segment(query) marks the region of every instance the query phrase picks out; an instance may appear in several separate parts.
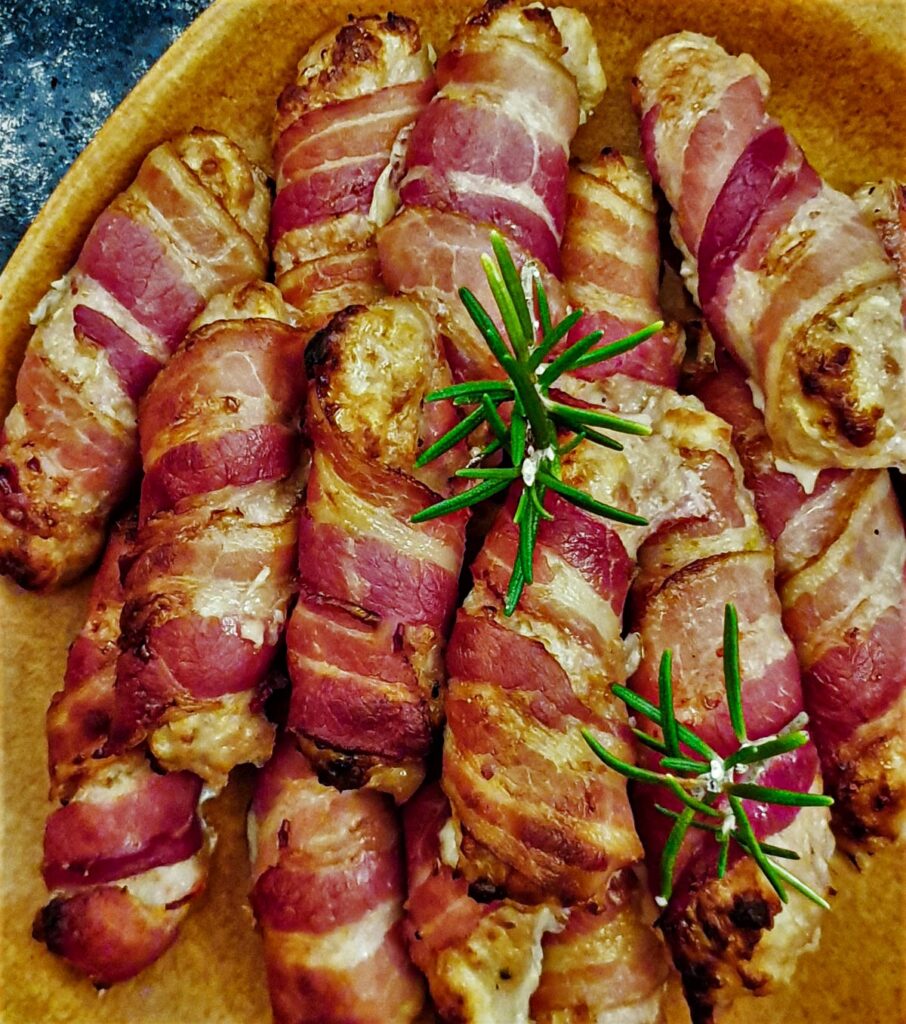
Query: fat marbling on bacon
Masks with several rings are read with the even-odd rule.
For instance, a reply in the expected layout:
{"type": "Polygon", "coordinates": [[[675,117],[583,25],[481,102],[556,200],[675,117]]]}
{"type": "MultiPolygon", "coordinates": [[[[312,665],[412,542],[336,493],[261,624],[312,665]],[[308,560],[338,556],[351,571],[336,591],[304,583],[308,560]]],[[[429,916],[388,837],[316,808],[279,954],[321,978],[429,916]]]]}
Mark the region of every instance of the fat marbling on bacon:
{"type": "MultiPolygon", "coordinates": [[[[570,306],[586,311],[571,331],[568,342],[576,341],[595,330],[603,332],[597,349],[663,318],[659,304],[660,256],[655,202],[649,177],[640,162],[607,148],[593,160],[572,166],[568,180],[567,217],[562,253],[564,285],[570,306]]],[[[677,387],[683,350],[676,327],[670,325],[628,352],[575,372],[580,379],[594,380],[619,374],[672,388],[677,387]]]]}
{"type": "Polygon", "coordinates": [[[823,470],[808,494],[797,478],[777,468],[764,422],[741,371],[723,354],[718,361],[719,373],[701,379],[694,390],[708,407],[733,425],[733,437],[760,515],[776,546],[775,573],[786,626],[802,666],[805,704],[821,759],[825,784],[835,800],[832,816],[840,843],[853,855],[903,837],[906,830],[906,753],[902,728],[906,705],[906,532],[888,472],[823,470]]]}
{"type": "Polygon", "coordinates": [[[154,148],[142,164],[135,181],[106,208],[93,227],[72,270],[53,286],[31,317],[36,325],[17,379],[16,400],[0,434],[0,570],[28,588],[49,589],[82,574],[101,553],[111,512],[123,501],[140,468],[136,428],[138,400],[182,338],[190,322],[214,293],[263,275],[268,261],[264,241],[270,205],[265,178],[234,143],[217,133],[197,129],[154,148]]]}
{"type": "Polygon", "coordinates": [[[906,339],[895,267],[853,200],[825,184],[784,129],[764,111],[770,85],[766,73],[747,55],[732,57],[712,39],[688,31],[657,40],[645,52],[638,67],[637,96],[641,110],[643,150],[650,169],[674,210],[674,235],[686,258],[684,272],[715,336],[741,362],[765,396],[766,426],[778,457],[820,467],[879,468],[906,464],[906,339]]]}
{"type": "Polygon", "coordinates": [[[155,772],[140,749],[119,757],[103,755],[113,709],[119,615],[124,601],[118,562],[128,551],[134,524],[124,521],[114,529],[92,591],[86,622],[70,649],[63,689],[54,696],[47,719],[51,795],[64,803],[48,816],[44,839],[43,878],[53,897],[35,918],[33,935],[101,987],[128,979],[156,960],[176,939],[180,924],[206,883],[209,840],[197,810],[202,781],[186,772],[163,776],[155,772]]]}
{"type": "Polygon", "coordinates": [[[325,325],[334,313],[351,304],[367,302],[383,294],[374,239],[376,227],[389,219],[396,208],[401,156],[398,143],[434,91],[431,60],[414,21],[390,13],[386,16],[359,17],[317,39],[299,62],[296,80],[280,95],[275,131],[276,194],[271,229],[278,284],[285,298],[302,312],[302,328],[311,332],[325,325]]]}
{"type": "Polygon", "coordinates": [[[251,903],[263,935],[269,985],[275,1024],[411,1024],[420,1018],[424,1001],[424,986],[406,953],[402,932],[402,909],[405,881],[399,827],[392,803],[385,795],[364,789],[342,792],[320,783],[311,765],[288,736],[279,741],[273,757],[259,775],[249,816],[252,877],[251,903]]]}
{"type": "Polygon", "coordinates": [[[400,188],[403,209],[378,235],[382,277],[391,290],[413,295],[431,310],[452,342],[451,360],[458,377],[482,377],[501,373],[462,307],[456,289],[467,285],[488,310],[495,307],[478,258],[490,249],[488,230],[494,226],[506,237],[519,266],[531,258],[542,268],[553,307],[563,304],[556,282],[565,216],[566,182],[570,143],[582,119],[599,101],[606,87],[591,29],[585,15],[566,7],[549,8],[516,0],[488,0],[459,30],[436,66],[438,93],[416,121],[406,149],[405,172],[400,188]]]}
{"type": "Polygon", "coordinates": [[[442,649],[456,603],[467,516],[464,512],[416,525],[409,518],[450,492],[453,463],[463,463],[459,451],[419,471],[412,468],[418,453],[457,422],[450,403],[425,403],[426,394],[452,382],[433,320],[409,299],[391,298],[341,312],[309,345],[307,359],[310,377],[307,425],[312,445],[312,469],[299,526],[299,598],[291,619],[287,640],[292,692],[288,723],[321,776],[344,788],[366,785],[392,793],[400,802],[412,794],[424,776],[425,762],[441,717],[442,649]]]}
{"type": "Polygon", "coordinates": [[[305,391],[301,334],[291,325],[288,311],[274,286],[255,283],[214,299],[143,401],[139,425],[144,470],[137,535],[126,569],[111,749],[120,752],[146,739],[157,761],[169,770],[190,769],[218,789],[233,766],[245,762],[264,763],[272,748],[273,730],[262,710],[267,673],[283,631],[294,582],[298,505],[308,465],[300,444],[299,424],[305,391]]]}

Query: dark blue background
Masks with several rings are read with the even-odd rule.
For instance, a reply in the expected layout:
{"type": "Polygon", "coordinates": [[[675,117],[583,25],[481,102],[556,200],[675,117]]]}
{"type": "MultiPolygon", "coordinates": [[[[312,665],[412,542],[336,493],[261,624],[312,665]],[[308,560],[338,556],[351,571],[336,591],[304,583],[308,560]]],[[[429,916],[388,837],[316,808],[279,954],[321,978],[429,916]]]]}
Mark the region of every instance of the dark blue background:
{"type": "Polygon", "coordinates": [[[64,173],[129,90],[210,0],[0,0],[0,268],[5,264],[25,230],[64,173]]]}

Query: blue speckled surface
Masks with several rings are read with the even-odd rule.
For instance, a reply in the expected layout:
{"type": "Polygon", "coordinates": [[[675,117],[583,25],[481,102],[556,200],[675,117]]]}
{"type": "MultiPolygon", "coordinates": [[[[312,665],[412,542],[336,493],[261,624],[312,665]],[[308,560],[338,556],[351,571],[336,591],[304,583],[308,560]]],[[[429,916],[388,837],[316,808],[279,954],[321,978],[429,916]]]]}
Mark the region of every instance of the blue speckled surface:
{"type": "Polygon", "coordinates": [[[0,268],[5,264],[22,235],[66,170],[132,87],[210,0],[0,0],[0,268]]]}

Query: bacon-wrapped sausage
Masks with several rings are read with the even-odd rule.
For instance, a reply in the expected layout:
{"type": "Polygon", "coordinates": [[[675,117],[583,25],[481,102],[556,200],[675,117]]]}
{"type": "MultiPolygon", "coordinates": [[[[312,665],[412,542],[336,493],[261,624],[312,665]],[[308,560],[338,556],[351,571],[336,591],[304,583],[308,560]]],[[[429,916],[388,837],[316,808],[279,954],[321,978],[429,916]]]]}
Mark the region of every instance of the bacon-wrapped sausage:
{"type": "Polygon", "coordinates": [[[419,451],[456,423],[450,403],[424,403],[425,395],[451,381],[433,320],[410,300],[393,298],[346,310],[310,343],[308,357],[311,380],[307,425],[313,448],[312,470],[299,531],[299,572],[301,592],[288,631],[288,660],[293,686],[288,724],[321,775],[342,787],[370,785],[404,800],[418,787],[441,712],[442,645],[454,611],[463,556],[466,515],[462,513],[416,525],[409,518],[449,492],[448,459],[417,472],[412,468],[419,451]]]}
{"type": "Polygon", "coordinates": [[[448,690],[445,705],[447,719],[442,780],[453,809],[459,849],[458,868],[469,881],[488,884],[529,902],[555,896],[566,903],[603,901],[612,875],[642,856],[622,778],[599,770],[579,730],[585,725],[621,758],[633,756],[624,708],[608,690],[614,668],[625,676],[619,624],[633,566],[622,542],[608,524],[554,496],[547,501],[555,519],[541,525],[535,550],[535,580],[510,618],[503,615],[503,605],[518,540],[512,500],[500,513],[472,569],[473,587],[459,612],[447,653],[448,690]]]}
{"type": "Polygon", "coordinates": [[[144,161],[133,184],[102,213],[86,240],[74,269],[52,287],[32,316],[36,326],[17,380],[16,400],[0,436],[0,570],[28,588],[49,589],[80,575],[101,553],[110,512],[122,502],[140,467],[136,428],[138,400],[182,338],[191,320],[217,291],[263,276],[268,262],[264,241],[270,204],[265,179],[233,142],[216,133],[197,129],[155,148],[144,161]]]}
{"type": "Polygon", "coordinates": [[[262,931],[275,1024],[410,1024],[418,1018],[424,1002],[423,983],[407,957],[402,934],[403,868],[398,825],[391,802],[384,795],[364,790],[341,792],[319,783],[311,766],[289,738],[284,738],[259,776],[249,818],[249,835],[253,868],[252,906],[262,931]]]}
{"type": "Polygon", "coordinates": [[[463,377],[482,377],[501,373],[458,300],[457,287],[468,286],[489,310],[493,301],[479,261],[480,253],[489,252],[488,228],[495,227],[507,237],[519,265],[532,258],[545,268],[552,306],[558,307],[562,298],[551,275],[559,274],[559,249],[564,227],[569,146],[582,117],[598,103],[606,86],[588,20],[580,12],[514,0],[488,0],[460,29],[436,67],[438,92],[414,126],[406,153],[405,176],[399,188],[404,210],[380,232],[378,243],[383,277],[391,290],[411,294],[428,306],[454,344],[456,375],[463,377]]]}
{"type": "Polygon", "coordinates": [[[147,738],[156,759],[169,770],[190,769],[219,789],[233,765],[249,761],[263,764],[272,748],[273,728],[262,715],[262,686],[282,633],[294,580],[297,509],[308,461],[300,456],[299,422],[305,386],[301,336],[288,322],[287,310],[274,286],[254,284],[213,300],[202,321],[154,383],[142,405],[139,427],[144,468],[138,531],[126,577],[111,748],[121,751],[147,738]]]}
{"type": "Polygon", "coordinates": [[[906,709],[906,534],[888,472],[827,470],[818,475],[809,494],[795,477],[777,469],[762,417],[740,370],[724,355],[718,373],[699,382],[695,391],[708,407],[729,422],[760,515],[776,544],[776,578],[786,626],[802,665],[805,700],[828,789],[836,799],[832,814],[839,839],[852,854],[903,836],[906,828],[906,753],[901,725],[906,709]]]}
{"type": "Polygon", "coordinates": [[[401,156],[397,139],[403,140],[407,129],[434,91],[430,56],[413,21],[390,13],[386,16],[359,17],[317,39],[299,63],[296,82],[285,89],[278,102],[274,158],[278,189],[270,227],[278,284],[286,300],[301,310],[303,330],[311,332],[323,326],[335,312],[351,304],[369,302],[383,293],[374,241],[375,228],[389,220],[396,208],[401,156]]]}
{"type": "Polygon", "coordinates": [[[637,84],[645,158],[674,210],[674,234],[686,257],[685,273],[715,337],[727,346],[764,393],[766,426],[778,457],[820,467],[881,468],[892,465],[906,466],[906,339],[895,268],[853,201],[824,183],[783,128],[764,112],[769,86],[767,75],[748,55],[733,57],[708,37],[685,32],[658,40],[647,49],[639,63],[637,84]]]}
{"type": "Polygon", "coordinates": [[[102,756],[113,709],[119,616],[123,601],[118,562],[128,551],[130,523],[117,527],[107,548],[91,595],[88,619],[69,651],[64,688],[54,696],[47,718],[52,795],[65,802],[48,817],[44,839],[43,876],[54,897],[36,916],[33,935],[101,987],[132,977],[159,957],[176,939],[179,925],[206,882],[208,842],[198,811],[201,781],[187,772],[164,776],[155,773],[140,750],[118,757],[102,756]]]}
{"type": "MultiPolygon", "coordinates": [[[[604,345],[661,317],[656,290],[660,270],[655,205],[650,180],[640,163],[607,149],[594,160],[571,168],[568,185],[568,213],[562,254],[565,286],[571,305],[588,311],[574,329],[574,338],[600,328],[604,345]]],[[[592,907],[572,907],[563,931],[549,933],[543,940],[543,965],[538,989],[532,999],[532,1019],[541,1024],[577,1024],[591,1019],[602,1024],[630,1019],[639,1024],[663,1021],[669,958],[653,925],[655,904],[630,867],[614,878],[604,899],[592,907]]],[[[578,378],[594,380],[618,374],[669,386],[675,385],[682,346],[678,330],[669,327],[627,354],[577,372],[578,378]]],[[[623,659],[607,665],[609,682],[625,682],[627,667],[623,659]]],[[[625,538],[630,560],[643,533],[636,530],[625,538]]]]}

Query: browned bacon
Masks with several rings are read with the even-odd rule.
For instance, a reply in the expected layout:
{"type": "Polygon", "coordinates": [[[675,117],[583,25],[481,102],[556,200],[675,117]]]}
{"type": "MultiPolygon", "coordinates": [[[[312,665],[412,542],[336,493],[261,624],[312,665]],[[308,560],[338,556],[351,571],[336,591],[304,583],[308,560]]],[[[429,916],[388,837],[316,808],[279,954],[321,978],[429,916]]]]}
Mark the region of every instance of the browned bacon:
{"type": "Polygon", "coordinates": [[[147,738],[156,759],[169,770],[189,769],[219,788],[232,766],[248,761],[262,763],[270,753],[274,731],[262,713],[263,685],[283,629],[293,584],[297,506],[307,464],[299,450],[299,420],[305,387],[301,335],[287,323],[288,312],[275,288],[257,283],[212,301],[202,321],[151,387],[142,407],[139,427],[145,472],[136,540],[126,573],[111,745],[118,752],[147,738]]]}
{"type": "Polygon", "coordinates": [[[397,821],[390,801],[381,794],[364,790],[341,792],[319,783],[311,766],[289,738],[284,738],[259,776],[249,818],[253,884],[251,901],[263,938],[275,1024],[409,1024],[419,1018],[424,999],[423,985],[406,954],[402,933],[403,869],[397,821]]]}
{"type": "Polygon", "coordinates": [[[641,855],[622,778],[599,770],[578,729],[586,726],[621,757],[632,757],[624,710],[608,688],[611,672],[625,673],[619,624],[632,568],[622,542],[606,523],[556,497],[548,500],[556,520],[542,525],[535,550],[536,578],[511,618],[503,616],[503,602],[518,543],[511,502],[500,514],[472,568],[473,588],[460,611],[447,654],[448,683],[443,781],[460,833],[460,870],[472,881],[490,882],[528,901],[554,896],[567,903],[603,900],[611,875],[641,855]]]}
{"type": "Polygon", "coordinates": [[[197,129],[155,148],[144,161],[132,186],[113,201],[96,222],[72,271],[54,285],[31,317],[36,326],[17,380],[16,400],[0,436],[0,570],[29,588],[48,589],[81,574],[100,554],[110,513],[124,498],[140,467],[136,431],[137,401],[182,338],[191,320],[214,293],[263,275],[267,267],[264,241],[269,205],[265,179],[236,145],[221,135],[197,129]]]}
{"type": "Polygon", "coordinates": [[[395,146],[435,91],[430,59],[414,21],[392,14],[358,17],[315,41],[299,63],[296,81],[285,89],[278,102],[274,157],[278,189],[270,228],[279,286],[286,300],[300,309],[303,329],[310,332],[324,326],[333,314],[349,304],[369,302],[383,293],[374,241],[375,228],[392,217],[398,198],[395,191],[401,170],[395,146]]]}
{"type": "MultiPolygon", "coordinates": [[[[640,638],[640,660],[630,684],[647,698],[657,701],[657,668],[663,649],[672,648],[677,714],[717,750],[725,753],[732,744],[720,660],[724,603],[734,601],[740,617],[744,705],[751,738],[767,736],[788,724],[803,709],[800,679],[794,651],[782,627],[780,605],[773,588],[772,552],[746,489],[727,425],[705,411],[696,400],[618,375],[594,385],[575,386],[588,399],[595,389],[608,407],[651,423],[654,432],[649,438],[625,438],[625,457],[584,445],[571,454],[563,476],[604,501],[614,499],[615,481],[629,490],[623,505],[648,517],[646,537],[625,540],[639,561],[627,624],[640,638]]],[[[685,843],[678,860],[674,895],[660,919],[697,1021],[710,1021],[713,1011],[746,990],[763,991],[789,975],[799,949],[812,938],[820,911],[793,893],[796,906],[780,913],[782,905],[749,859],[733,861],[724,881],[715,880],[715,851],[696,834],[685,843]]],[[[800,853],[795,872],[816,890],[826,892],[832,843],[824,810],[750,807],[756,833],[800,853]]],[[[633,799],[637,826],[649,860],[649,871],[655,880],[670,821],[654,810],[654,801],[672,806],[669,795],[640,786],[633,799]]],[[[811,745],[772,763],[762,782],[804,790],[820,786],[816,752],[811,745]]],[[[640,749],[642,764],[657,756],[640,749]]]]}
{"type": "Polygon", "coordinates": [[[561,298],[554,279],[560,270],[559,250],[564,228],[569,145],[582,117],[598,103],[606,85],[586,17],[571,9],[522,4],[522,0],[490,0],[463,24],[437,65],[438,92],[416,122],[407,146],[405,174],[399,189],[404,211],[379,233],[381,271],[389,289],[414,295],[429,307],[451,339],[457,355],[451,361],[458,376],[475,377],[501,373],[460,305],[456,288],[468,285],[488,308],[493,308],[477,257],[490,250],[487,231],[495,226],[508,240],[520,265],[530,259],[544,268],[553,305],[560,306],[561,298]]]}
{"type": "Polygon", "coordinates": [[[645,157],[674,210],[674,234],[686,257],[684,273],[715,335],[745,367],[764,395],[766,426],[778,457],[821,467],[881,468],[906,464],[906,339],[895,267],[853,201],[824,183],[783,128],[764,112],[769,86],[767,75],[748,55],[732,57],[710,38],[685,32],[659,39],[642,55],[636,80],[645,157]]]}
{"type": "Polygon", "coordinates": [[[906,819],[906,761],[901,724],[906,707],[906,534],[888,473],[884,471],[823,470],[808,494],[797,479],[777,467],[763,421],[741,371],[724,355],[718,373],[701,381],[695,390],[709,408],[732,424],[735,442],[760,514],[776,544],[776,576],[786,626],[802,665],[805,701],[822,764],[825,783],[836,800],[832,813],[839,841],[853,854],[903,836],[906,819]]]}
{"type": "Polygon", "coordinates": [[[300,595],[288,632],[288,659],[293,688],[288,722],[321,775],[342,787],[368,785],[406,799],[419,784],[441,712],[442,646],[455,606],[464,545],[465,512],[416,525],[410,517],[450,492],[449,458],[418,472],[412,468],[419,451],[456,422],[450,404],[425,403],[425,395],[451,381],[432,320],[408,299],[386,299],[339,314],[310,344],[308,359],[311,378],[307,425],[313,448],[312,469],[299,530],[300,595]]]}
{"type": "Polygon", "coordinates": [[[103,756],[113,709],[119,616],[123,601],[118,562],[128,551],[130,525],[123,524],[113,533],[93,589],[86,623],[70,650],[63,690],[54,696],[47,718],[52,795],[65,802],[48,817],[44,839],[43,876],[53,898],[36,916],[33,935],[102,987],[131,977],[155,960],[175,941],[180,923],[206,882],[207,844],[198,811],[201,780],[185,772],[164,776],[154,773],[139,750],[121,757],[103,756]]]}
{"type": "Polygon", "coordinates": [[[472,885],[449,864],[449,849],[445,849],[445,829],[449,830],[450,806],[440,787],[434,783],[424,786],[404,809],[408,878],[407,914],[405,932],[411,958],[427,977],[434,1006],[445,1022],[505,1022],[509,1024],[527,1024],[530,997],[538,982],[541,964],[539,945],[542,934],[561,929],[563,912],[553,900],[532,906],[523,905],[481,885],[472,885]]]}
{"type": "Polygon", "coordinates": [[[630,1021],[634,1024],[662,1024],[666,1020],[664,999],[669,967],[662,941],[653,925],[654,917],[652,899],[629,869],[619,877],[619,884],[612,886],[605,904],[592,910],[579,907],[570,909],[563,931],[546,933],[543,942],[543,967],[538,988],[531,999],[531,1020],[537,1024],[606,1024],[630,1021]]]}

